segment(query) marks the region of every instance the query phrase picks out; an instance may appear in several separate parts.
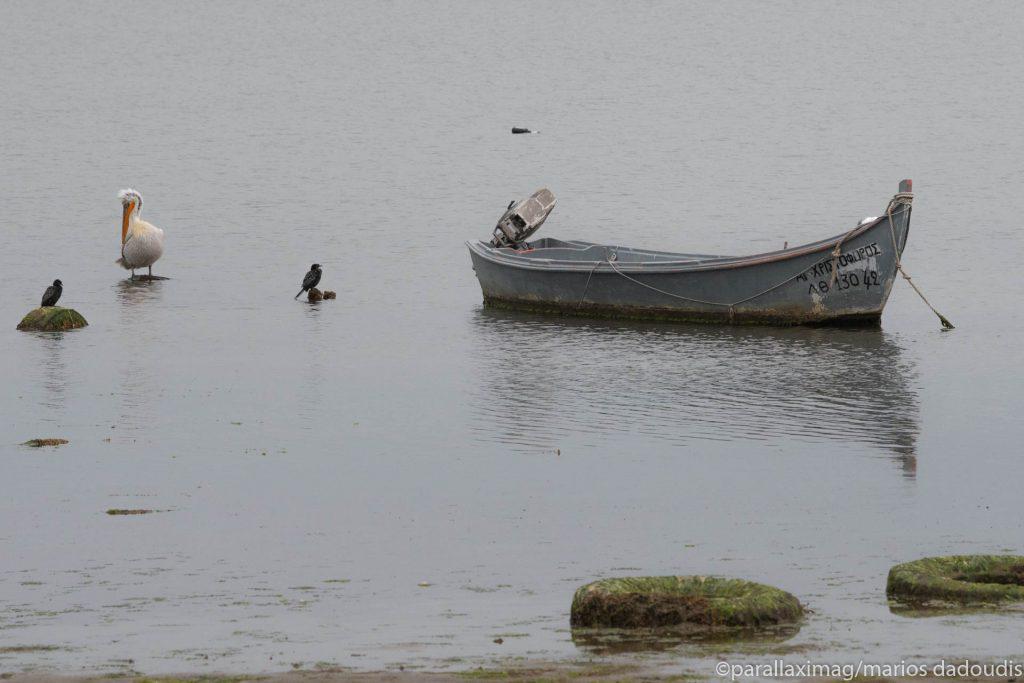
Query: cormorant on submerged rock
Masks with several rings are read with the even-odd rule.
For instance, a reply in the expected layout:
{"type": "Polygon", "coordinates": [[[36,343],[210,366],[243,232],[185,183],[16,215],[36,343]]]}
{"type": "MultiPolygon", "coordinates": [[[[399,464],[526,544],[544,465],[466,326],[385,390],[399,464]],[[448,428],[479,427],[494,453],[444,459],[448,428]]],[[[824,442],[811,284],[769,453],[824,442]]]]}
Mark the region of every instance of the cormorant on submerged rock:
{"type": "Polygon", "coordinates": [[[62,295],[62,283],[58,278],[46,290],[42,298],[41,307],[54,307],[62,295]]]}
{"type": "Polygon", "coordinates": [[[305,292],[316,286],[319,282],[322,276],[321,265],[314,263],[303,279],[302,288],[298,294],[294,298],[296,299],[305,292]]]}

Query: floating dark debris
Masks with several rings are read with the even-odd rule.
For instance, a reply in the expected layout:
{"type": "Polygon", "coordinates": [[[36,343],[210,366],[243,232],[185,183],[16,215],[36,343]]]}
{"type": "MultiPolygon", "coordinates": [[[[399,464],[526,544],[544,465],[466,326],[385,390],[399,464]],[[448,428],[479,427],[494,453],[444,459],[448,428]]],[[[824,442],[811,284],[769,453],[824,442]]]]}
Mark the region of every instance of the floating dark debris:
{"type": "Polygon", "coordinates": [[[158,510],[148,509],[108,509],[106,512],[107,515],[138,515],[155,513],[158,510]]]}
{"type": "Polygon", "coordinates": [[[513,135],[514,134],[530,134],[534,132],[527,128],[517,127],[512,127],[511,131],[513,135]]]}

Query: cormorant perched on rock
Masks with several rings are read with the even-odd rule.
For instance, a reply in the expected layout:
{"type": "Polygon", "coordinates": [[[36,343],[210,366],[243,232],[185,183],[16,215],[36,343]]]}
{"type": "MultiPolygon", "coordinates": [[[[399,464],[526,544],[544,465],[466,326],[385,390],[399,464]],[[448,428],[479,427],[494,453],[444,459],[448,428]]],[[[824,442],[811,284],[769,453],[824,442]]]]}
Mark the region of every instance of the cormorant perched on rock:
{"type": "Polygon", "coordinates": [[[303,279],[302,288],[299,293],[295,297],[296,299],[305,292],[314,287],[319,283],[322,275],[321,266],[318,264],[314,263],[303,279]]]}
{"type": "Polygon", "coordinates": [[[42,298],[41,307],[54,307],[62,295],[62,283],[58,278],[46,290],[42,298]]]}

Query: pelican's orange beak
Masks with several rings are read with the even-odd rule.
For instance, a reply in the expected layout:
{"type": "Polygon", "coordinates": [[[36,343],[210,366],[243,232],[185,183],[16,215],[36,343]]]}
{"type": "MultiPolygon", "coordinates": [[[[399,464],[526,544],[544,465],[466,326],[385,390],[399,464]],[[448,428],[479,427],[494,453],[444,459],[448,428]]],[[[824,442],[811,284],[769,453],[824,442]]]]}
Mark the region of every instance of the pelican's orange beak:
{"type": "Polygon", "coordinates": [[[131,200],[123,205],[122,234],[122,246],[125,244],[128,228],[130,216],[134,206],[134,200],[131,200]]]}

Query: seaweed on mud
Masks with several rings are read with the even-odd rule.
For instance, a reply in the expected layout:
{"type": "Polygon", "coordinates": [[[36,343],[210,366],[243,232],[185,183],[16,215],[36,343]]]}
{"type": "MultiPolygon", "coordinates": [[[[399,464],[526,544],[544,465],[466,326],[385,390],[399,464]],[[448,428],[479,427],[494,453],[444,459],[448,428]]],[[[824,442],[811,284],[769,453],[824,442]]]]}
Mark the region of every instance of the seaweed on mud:
{"type": "Polygon", "coordinates": [[[54,447],[69,443],[68,439],[58,438],[35,438],[22,443],[21,445],[35,448],[48,447],[54,447]]]}
{"type": "Polygon", "coordinates": [[[17,645],[13,646],[0,646],[0,654],[19,653],[41,652],[46,651],[53,651],[61,649],[59,646],[53,645],[17,645]]]}

